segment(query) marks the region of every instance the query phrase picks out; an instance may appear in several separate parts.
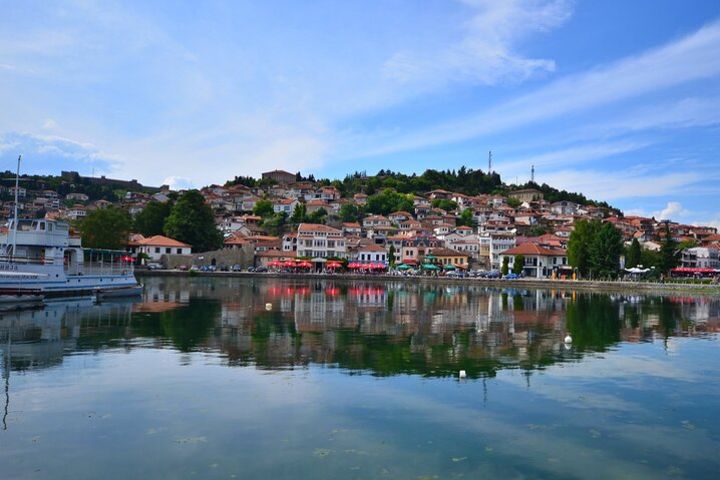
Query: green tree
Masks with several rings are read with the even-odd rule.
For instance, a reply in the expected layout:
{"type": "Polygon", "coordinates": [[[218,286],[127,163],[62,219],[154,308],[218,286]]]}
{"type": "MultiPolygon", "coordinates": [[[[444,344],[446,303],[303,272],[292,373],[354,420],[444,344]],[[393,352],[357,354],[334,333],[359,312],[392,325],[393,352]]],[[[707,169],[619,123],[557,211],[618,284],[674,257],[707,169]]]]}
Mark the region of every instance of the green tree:
{"type": "Polygon", "coordinates": [[[263,218],[271,217],[274,213],[273,203],[268,200],[263,199],[256,202],[253,211],[254,214],[263,218]]]}
{"type": "Polygon", "coordinates": [[[601,225],[600,221],[596,220],[580,220],[575,223],[573,231],[570,236],[567,250],[568,260],[571,266],[576,269],[580,276],[587,276],[590,272],[591,266],[590,249],[593,240],[601,225]]]}
{"type": "Polygon", "coordinates": [[[501,274],[503,275],[507,275],[509,271],[509,257],[505,256],[504,255],[501,270],[501,274]]]}
{"type": "Polygon", "coordinates": [[[285,212],[281,212],[275,214],[271,217],[265,220],[262,225],[270,235],[281,236],[284,232],[287,221],[287,215],[285,212]]]}
{"type": "Polygon", "coordinates": [[[506,203],[507,201],[508,206],[515,208],[519,207],[522,203],[518,198],[512,197],[507,197],[506,203]]]}
{"type": "Polygon", "coordinates": [[[620,256],[623,250],[623,240],[620,231],[610,223],[603,223],[597,232],[592,238],[589,251],[590,255],[590,263],[593,274],[603,278],[611,278],[616,276],[619,266],[619,262],[620,256]]]}
{"type": "Polygon", "coordinates": [[[458,226],[462,226],[475,227],[476,223],[475,219],[473,215],[472,209],[468,208],[463,210],[457,221],[458,226]]]}
{"type": "Polygon", "coordinates": [[[134,230],[139,233],[145,236],[150,236],[162,234],[166,218],[169,216],[172,206],[169,202],[163,203],[155,201],[150,201],[141,212],[136,215],[134,221],[134,230]]]}
{"type": "Polygon", "coordinates": [[[665,221],[664,232],[663,230],[664,236],[660,250],[660,268],[663,273],[667,273],[671,269],[676,267],[678,263],[678,242],[673,239],[670,229],[668,221],[665,221]]]}
{"type": "Polygon", "coordinates": [[[454,201],[447,199],[443,199],[437,198],[433,199],[431,203],[433,208],[439,208],[444,210],[447,212],[454,211],[458,208],[458,204],[454,201]]]}
{"type": "Polygon", "coordinates": [[[291,217],[290,218],[290,223],[298,224],[306,221],[307,215],[306,205],[302,203],[298,203],[295,208],[291,217]]]}
{"type": "Polygon", "coordinates": [[[221,232],[217,229],[211,209],[205,202],[203,196],[196,190],[189,190],[177,200],[165,222],[164,231],[165,235],[183,242],[190,244],[195,251],[201,252],[216,249],[222,247],[223,239],[221,232]]]}
{"type": "Polygon", "coordinates": [[[324,223],[326,219],[327,215],[327,211],[323,208],[319,208],[307,216],[307,221],[310,223],[324,223]]]}
{"type": "Polygon", "coordinates": [[[367,204],[368,211],[372,213],[385,215],[397,211],[411,211],[414,207],[412,195],[399,193],[392,189],[386,189],[379,193],[368,197],[367,204]]]}
{"type": "Polygon", "coordinates": [[[631,243],[627,250],[626,255],[625,264],[626,268],[630,268],[635,267],[642,264],[642,250],[639,241],[635,237],[631,243]]]}
{"type": "Polygon", "coordinates": [[[641,264],[646,268],[656,267],[656,269],[660,269],[661,263],[661,257],[659,251],[655,251],[648,249],[642,249],[641,254],[641,264]]]}
{"type": "Polygon", "coordinates": [[[130,216],[126,211],[110,206],[110,207],[96,210],[87,215],[80,224],[81,238],[83,246],[91,248],[118,249],[124,248],[127,243],[129,234],[132,224],[132,220],[130,216]]]}
{"type": "Polygon", "coordinates": [[[395,255],[396,251],[394,245],[391,244],[388,251],[388,256],[390,268],[395,266],[395,255]]]}
{"type": "Polygon", "coordinates": [[[348,203],[341,205],[339,212],[340,219],[344,222],[355,222],[359,220],[360,216],[360,209],[355,205],[348,203]]]}
{"type": "Polygon", "coordinates": [[[518,275],[522,274],[524,265],[525,259],[524,255],[520,254],[521,255],[516,255],[514,258],[514,262],[512,272],[518,275]]]}

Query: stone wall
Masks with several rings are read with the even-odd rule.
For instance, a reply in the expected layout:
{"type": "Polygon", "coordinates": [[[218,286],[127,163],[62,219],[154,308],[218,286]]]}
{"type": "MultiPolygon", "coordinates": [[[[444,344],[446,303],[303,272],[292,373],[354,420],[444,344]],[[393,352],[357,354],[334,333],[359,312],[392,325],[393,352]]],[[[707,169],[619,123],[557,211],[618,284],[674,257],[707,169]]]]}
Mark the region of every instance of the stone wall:
{"type": "Polygon", "coordinates": [[[243,268],[247,268],[253,265],[254,255],[254,250],[250,244],[241,248],[229,248],[187,255],[162,255],[160,262],[163,268],[173,269],[183,265],[190,266],[205,266],[215,264],[217,267],[239,265],[243,268]]]}

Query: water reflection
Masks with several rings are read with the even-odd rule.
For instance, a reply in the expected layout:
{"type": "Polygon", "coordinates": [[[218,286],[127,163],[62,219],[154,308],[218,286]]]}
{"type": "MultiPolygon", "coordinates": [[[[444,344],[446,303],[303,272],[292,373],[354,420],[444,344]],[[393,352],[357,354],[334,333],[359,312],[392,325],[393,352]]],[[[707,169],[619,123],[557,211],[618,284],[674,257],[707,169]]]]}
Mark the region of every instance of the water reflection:
{"type": "Polygon", "coordinates": [[[557,478],[716,478],[718,469],[720,374],[718,367],[719,298],[605,295],[406,283],[148,278],[143,299],[131,303],[56,302],[42,308],[0,312],[0,332],[5,390],[3,428],[0,432],[0,477],[5,478],[557,478]],[[469,381],[455,381],[460,369],[468,371],[469,381]],[[569,331],[574,340],[568,349],[562,340],[569,331]]]}
{"type": "Polygon", "coordinates": [[[88,301],[55,302],[42,308],[0,313],[0,340],[5,346],[4,356],[12,370],[50,368],[62,362],[64,355],[109,347],[136,348],[174,348],[182,352],[217,351],[228,365],[253,365],[267,370],[321,364],[377,375],[414,374],[426,376],[454,376],[463,368],[471,378],[495,376],[500,369],[512,368],[532,371],[557,362],[580,361],[587,352],[602,352],[620,342],[666,341],[673,336],[702,335],[720,330],[720,299],[612,295],[543,290],[492,289],[469,285],[453,286],[381,282],[149,278],[142,301],[134,302],[93,304],[88,301]],[[572,348],[565,347],[562,340],[568,332],[573,338],[572,348]]]}

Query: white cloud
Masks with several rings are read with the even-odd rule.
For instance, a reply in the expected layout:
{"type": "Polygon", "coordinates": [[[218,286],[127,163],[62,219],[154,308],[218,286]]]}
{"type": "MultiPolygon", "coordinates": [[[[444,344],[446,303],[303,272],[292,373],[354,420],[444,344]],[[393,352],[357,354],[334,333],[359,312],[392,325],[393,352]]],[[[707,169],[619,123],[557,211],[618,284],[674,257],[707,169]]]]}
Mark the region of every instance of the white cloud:
{"type": "Polygon", "coordinates": [[[687,209],[683,208],[680,202],[673,201],[669,201],[664,209],[653,213],[654,217],[659,220],[676,220],[690,213],[687,209]]]}
{"type": "Polygon", "coordinates": [[[572,15],[571,3],[563,0],[545,1],[506,0],[501,2],[482,0],[464,1],[474,12],[473,16],[464,26],[462,39],[451,45],[443,45],[434,51],[423,51],[399,52],[387,61],[384,67],[385,75],[404,84],[418,83],[434,87],[450,82],[473,83],[491,85],[504,81],[523,81],[536,73],[555,71],[555,62],[548,59],[526,58],[516,51],[517,44],[532,34],[548,31],[561,25],[572,15]]]}
{"type": "Polygon", "coordinates": [[[57,124],[54,119],[48,118],[43,123],[42,128],[46,130],[51,130],[57,128],[57,124]]]}
{"type": "Polygon", "coordinates": [[[163,185],[167,185],[173,190],[178,190],[189,189],[194,188],[192,181],[188,178],[181,177],[175,176],[170,176],[165,178],[162,182],[163,185]]]}
{"type": "Polygon", "coordinates": [[[513,178],[517,175],[524,177],[529,174],[531,165],[536,166],[537,178],[541,184],[544,180],[541,176],[546,172],[541,170],[537,167],[550,167],[566,165],[576,165],[625,153],[639,150],[648,146],[650,142],[630,141],[611,142],[579,145],[568,148],[520,158],[509,159],[498,166],[497,170],[506,178],[513,178]]]}
{"type": "Polygon", "coordinates": [[[558,188],[582,193],[590,198],[606,201],[621,199],[627,199],[665,196],[668,192],[681,191],[691,185],[704,179],[701,174],[689,172],[658,175],[644,169],[639,168],[608,172],[597,170],[564,170],[543,174],[542,181],[558,188]]]}
{"type": "Polygon", "coordinates": [[[617,62],[582,73],[567,76],[535,91],[490,109],[478,115],[462,118],[408,134],[398,136],[372,148],[360,155],[375,155],[415,149],[422,147],[466,140],[484,135],[505,131],[538,121],[552,119],[557,117],[640,96],[697,80],[717,76],[720,72],[720,22],[714,22],[685,37],[637,56],[628,57],[617,62]]]}

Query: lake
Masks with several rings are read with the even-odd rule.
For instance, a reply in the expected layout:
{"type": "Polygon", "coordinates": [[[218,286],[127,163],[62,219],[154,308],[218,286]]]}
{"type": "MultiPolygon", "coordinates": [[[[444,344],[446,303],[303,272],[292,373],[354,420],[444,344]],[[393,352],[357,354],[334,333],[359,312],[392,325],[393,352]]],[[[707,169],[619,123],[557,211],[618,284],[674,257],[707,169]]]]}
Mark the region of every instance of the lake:
{"type": "Polygon", "coordinates": [[[720,464],[720,299],[492,288],[475,285],[422,285],[400,282],[331,280],[149,277],[141,300],[94,304],[87,300],[57,301],[42,308],[0,312],[0,338],[4,389],[0,438],[0,479],[123,479],[132,478],[283,479],[622,478],[717,478],[720,464]],[[574,341],[563,343],[568,332],[574,341]]]}

